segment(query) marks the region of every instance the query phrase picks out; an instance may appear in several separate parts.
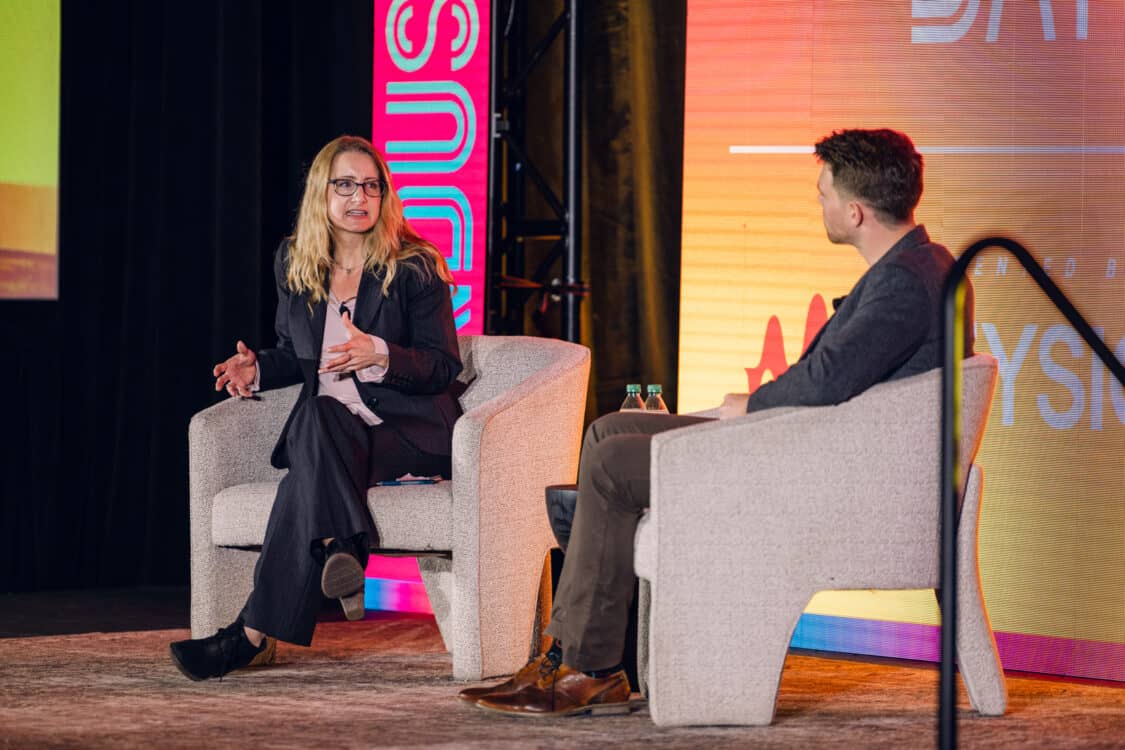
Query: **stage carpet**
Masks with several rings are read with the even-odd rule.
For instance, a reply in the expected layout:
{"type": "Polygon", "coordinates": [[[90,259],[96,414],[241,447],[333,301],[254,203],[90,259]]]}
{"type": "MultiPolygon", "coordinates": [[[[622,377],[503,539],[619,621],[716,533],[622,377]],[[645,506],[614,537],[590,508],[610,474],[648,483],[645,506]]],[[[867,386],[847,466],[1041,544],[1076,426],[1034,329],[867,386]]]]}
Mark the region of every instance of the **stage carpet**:
{"type": "MultiPolygon", "coordinates": [[[[934,747],[937,671],[931,666],[916,667],[792,653],[786,662],[774,725],[767,727],[656,728],[641,700],[630,716],[529,721],[498,716],[458,703],[450,665],[433,622],[429,618],[386,616],[369,621],[323,623],[311,649],[280,646],[274,667],[234,673],[221,682],[190,683],[170,664],[167,643],[189,633],[177,630],[0,639],[0,747],[290,747],[313,748],[360,747],[596,748],[607,742],[619,747],[686,748],[934,747]]],[[[962,748],[1105,748],[1125,746],[1125,688],[1009,675],[1010,708],[1003,718],[983,718],[971,712],[962,694],[960,738],[962,748]]]]}

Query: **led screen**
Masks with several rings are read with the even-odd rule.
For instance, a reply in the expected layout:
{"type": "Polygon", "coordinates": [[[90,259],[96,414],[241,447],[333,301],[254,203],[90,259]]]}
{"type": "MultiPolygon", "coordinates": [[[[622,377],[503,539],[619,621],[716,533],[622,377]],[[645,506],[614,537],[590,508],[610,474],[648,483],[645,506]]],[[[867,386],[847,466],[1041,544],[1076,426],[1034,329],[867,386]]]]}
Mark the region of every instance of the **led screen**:
{"type": "Polygon", "coordinates": [[[0,299],[53,299],[57,297],[57,196],[58,164],[60,13],[58,0],[0,0],[0,299]]]}
{"type": "MultiPolygon", "coordinates": [[[[476,0],[374,0],[373,143],[386,155],[403,202],[405,216],[420,234],[436,244],[446,257],[457,284],[452,293],[456,327],[460,334],[478,334],[484,331],[488,171],[490,34],[491,22],[489,2],[476,0]]],[[[415,560],[372,556],[367,569],[366,606],[373,609],[427,613],[431,611],[415,560]]]]}
{"type": "MultiPolygon", "coordinates": [[[[746,392],[785,370],[828,316],[826,300],[845,294],[867,267],[853,248],[827,243],[814,187],[819,168],[811,144],[836,128],[889,127],[908,132],[926,157],[926,187],[917,218],[956,254],[980,237],[1003,234],[1025,244],[1121,358],[1125,358],[1125,67],[1125,1],[896,0],[730,1],[688,0],[679,402],[682,412],[714,406],[726,392],[746,392]]],[[[977,349],[997,357],[1001,373],[979,461],[986,475],[980,548],[983,588],[1005,668],[1125,679],[1125,393],[1011,258],[988,253],[974,265],[977,349]]],[[[937,607],[931,591],[821,593],[809,604],[794,645],[915,658],[937,658],[937,607]]]]}
{"type": "Polygon", "coordinates": [[[490,26],[489,3],[475,0],[375,0],[373,131],[374,144],[386,154],[403,202],[405,215],[418,232],[436,244],[445,254],[458,286],[453,293],[454,313],[459,333],[483,332],[488,173],[490,26]]]}

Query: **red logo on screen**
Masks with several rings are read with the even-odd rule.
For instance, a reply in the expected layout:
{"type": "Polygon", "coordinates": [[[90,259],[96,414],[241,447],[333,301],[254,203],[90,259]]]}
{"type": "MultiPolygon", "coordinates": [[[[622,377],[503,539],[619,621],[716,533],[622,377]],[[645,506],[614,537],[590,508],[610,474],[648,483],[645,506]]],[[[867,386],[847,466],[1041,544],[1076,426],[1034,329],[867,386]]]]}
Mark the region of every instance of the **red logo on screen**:
{"type": "MultiPolygon", "coordinates": [[[[746,368],[749,392],[753,393],[761,384],[763,376],[767,371],[772,373],[774,379],[779,377],[790,367],[785,352],[782,327],[779,318],[775,315],[770,317],[767,323],[761,358],[757,367],[746,368]]],[[[810,301],[806,318],[802,353],[806,350],[818,332],[827,320],[826,304],[820,295],[814,295],[810,301]]]]}

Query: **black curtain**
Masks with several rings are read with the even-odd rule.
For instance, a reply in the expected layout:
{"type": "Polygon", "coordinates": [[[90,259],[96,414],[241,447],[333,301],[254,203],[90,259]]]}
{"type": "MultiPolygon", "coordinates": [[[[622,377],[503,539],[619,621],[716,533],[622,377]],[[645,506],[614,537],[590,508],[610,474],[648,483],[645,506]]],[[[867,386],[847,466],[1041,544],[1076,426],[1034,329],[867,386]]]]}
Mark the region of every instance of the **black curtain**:
{"type": "Polygon", "coordinates": [[[0,591],[187,581],[187,425],[192,414],[214,402],[210,365],[228,355],[238,337],[254,347],[269,342],[275,294],[269,272],[272,250],[291,227],[305,168],[322,144],[343,131],[370,137],[372,9],[370,0],[325,3],[207,0],[184,3],[63,1],[62,24],[59,248],[59,302],[0,302],[0,399],[3,469],[0,473],[0,591]]]}

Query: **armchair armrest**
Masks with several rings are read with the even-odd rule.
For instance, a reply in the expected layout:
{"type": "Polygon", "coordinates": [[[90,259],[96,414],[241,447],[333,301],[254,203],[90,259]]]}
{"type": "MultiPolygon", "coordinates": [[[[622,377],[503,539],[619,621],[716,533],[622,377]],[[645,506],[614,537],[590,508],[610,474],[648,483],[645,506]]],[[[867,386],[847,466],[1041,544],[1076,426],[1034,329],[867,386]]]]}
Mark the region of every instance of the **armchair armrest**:
{"type": "Polygon", "coordinates": [[[194,499],[201,492],[211,497],[222,489],[237,484],[275,479],[281,474],[270,465],[271,452],[300,390],[300,386],[292,386],[282,389],[265,391],[256,400],[228,399],[194,414],[189,426],[189,468],[191,475],[191,494],[194,499]]]}
{"type": "MultiPolygon", "coordinates": [[[[836,406],[771,409],[730,420],[706,423],[656,435],[652,447],[652,505],[641,544],[687,557],[698,544],[738,549],[730,561],[744,572],[769,558],[776,565],[776,551],[765,550],[766,540],[788,539],[787,561],[803,566],[802,551],[830,539],[846,538],[861,542],[837,568],[878,569],[879,561],[902,555],[911,559],[913,581],[936,575],[940,451],[941,371],[934,371],[877,385],[857,397],[836,406]]],[[[978,354],[965,362],[960,444],[962,482],[976,454],[986,419],[997,368],[992,358],[978,354]]],[[[646,548],[642,567],[658,579],[674,571],[646,548]]]]}
{"type": "MultiPolygon", "coordinates": [[[[652,505],[643,543],[659,552],[674,550],[677,559],[671,563],[646,553],[645,571],[660,580],[685,575],[693,550],[701,546],[737,550],[727,561],[743,575],[768,574],[757,566],[776,565],[779,553],[796,568],[805,564],[803,551],[836,537],[871,541],[854,560],[857,569],[882,556],[901,554],[902,550],[936,549],[938,481],[939,381],[935,374],[881,384],[852,400],[836,406],[771,409],[734,419],[687,427],[654,436],[652,451],[652,505]],[[920,513],[892,515],[881,505],[888,497],[907,505],[921,497],[920,513]],[[787,539],[786,550],[769,549],[768,540],[787,539]]],[[[937,570],[928,553],[914,557],[923,578],[937,570]]]]}
{"type": "MultiPolygon", "coordinates": [[[[454,593],[453,612],[460,629],[454,636],[454,675],[490,675],[508,672],[527,658],[526,636],[532,629],[535,596],[545,552],[555,543],[543,505],[545,486],[574,481],[577,471],[590,354],[586,347],[570,346],[560,350],[551,363],[515,385],[472,407],[457,420],[453,436],[453,510],[452,557],[453,579],[460,581],[454,593]]],[[[523,356],[515,345],[508,351],[490,353],[489,369],[509,373],[522,365],[500,360],[523,356]]]]}
{"type": "Polygon", "coordinates": [[[286,388],[263,392],[257,400],[227,399],[195,414],[189,424],[189,488],[191,536],[194,548],[211,544],[211,507],[214,496],[224,488],[243,483],[274,480],[284,474],[270,465],[270,454],[300,390],[299,385],[286,388]]]}
{"type": "Polygon", "coordinates": [[[588,349],[575,347],[560,356],[555,364],[532,375],[522,382],[467,411],[458,419],[453,432],[454,531],[455,542],[476,544],[475,535],[481,515],[497,512],[497,518],[511,519],[514,508],[489,508],[492,498],[510,497],[513,485],[533,488],[534,496],[528,508],[518,508],[519,514],[530,513],[549,537],[551,532],[541,503],[544,486],[573,481],[576,473],[590,361],[588,349]]]}
{"type": "Polygon", "coordinates": [[[192,588],[192,627],[195,638],[207,635],[219,619],[229,616],[223,599],[233,582],[223,576],[238,575],[239,568],[222,568],[216,561],[219,551],[213,546],[212,525],[212,509],[215,495],[223,489],[237,484],[276,479],[284,473],[270,466],[270,453],[299,392],[299,385],[288,388],[266,391],[256,400],[229,399],[196,413],[189,424],[189,501],[190,557],[192,588]]]}
{"type": "Polygon", "coordinates": [[[721,408],[717,406],[710,408],[689,413],[684,416],[689,416],[705,418],[718,419],[720,415],[721,408]]]}

